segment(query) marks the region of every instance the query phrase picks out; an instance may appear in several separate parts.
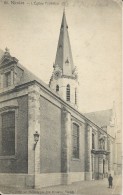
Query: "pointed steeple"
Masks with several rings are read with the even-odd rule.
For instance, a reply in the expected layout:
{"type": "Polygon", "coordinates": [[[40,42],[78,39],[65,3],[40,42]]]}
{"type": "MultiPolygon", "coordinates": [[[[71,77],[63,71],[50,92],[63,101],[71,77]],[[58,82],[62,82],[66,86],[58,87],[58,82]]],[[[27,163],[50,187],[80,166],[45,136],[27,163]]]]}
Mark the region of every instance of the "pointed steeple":
{"type": "Polygon", "coordinates": [[[67,21],[66,20],[65,10],[64,8],[63,14],[61,26],[60,31],[59,39],[57,49],[55,63],[55,65],[57,65],[61,68],[62,72],[63,75],[68,76],[72,76],[73,70],[74,72],[74,67],[72,55],[70,42],[69,38],[68,29],[67,21]]]}
{"type": "Polygon", "coordinates": [[[79,85],[78,81],[78,77],[77,68],[75,67],[74,66],[72,55],[71,48],[68,31],[68,27],[65,14],[65,10],[64,10],[61,24],[60,31],[59,39],[57,49],[55,62],[53,65],[53,72],[50,80],[49,83],[50,88],[57,92],[65,101],[66,101],[76,108],[78,108],[78,85],[79,85]]]}

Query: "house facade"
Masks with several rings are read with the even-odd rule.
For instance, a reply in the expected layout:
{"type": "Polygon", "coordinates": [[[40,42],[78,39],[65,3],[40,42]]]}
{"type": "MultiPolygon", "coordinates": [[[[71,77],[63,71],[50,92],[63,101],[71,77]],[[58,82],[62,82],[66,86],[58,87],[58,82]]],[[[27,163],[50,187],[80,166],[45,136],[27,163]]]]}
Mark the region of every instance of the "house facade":
{"type": "Polygon", "coordinates": [[[53,66],[53,72],[48,86],[23,66],[19,62],[15,57],[12,57],[8,49],[6,48],[5,52],[1,51],[0,62],[0,184],[28,187],[42,187],[63,184],[69,184],[77,181],[97,179],[102,179],[110,173],[113,174],[117,172],[117,161],[116,134],[116,130],[114,110],[102,111],[99,113],[90,113],[82,114],[78,108],[78,80],[77,69],[74,65],[73,61],[68,31],[68,26],[66,20],[65,12],[64,11],[62,20],[55,62],[53,66]]]}

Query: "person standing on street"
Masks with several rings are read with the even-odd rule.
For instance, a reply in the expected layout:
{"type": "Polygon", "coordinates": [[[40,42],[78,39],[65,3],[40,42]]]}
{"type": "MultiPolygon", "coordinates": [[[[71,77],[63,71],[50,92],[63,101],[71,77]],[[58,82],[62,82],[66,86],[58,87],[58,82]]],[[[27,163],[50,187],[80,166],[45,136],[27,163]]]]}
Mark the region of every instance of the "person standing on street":
{"type": "Polygon", "coordinates": [[[109,184],[109,189],[111,187],[112,189],[112,185],[113,177],[111,175],[111,173],[108,178],[109,184]]]}

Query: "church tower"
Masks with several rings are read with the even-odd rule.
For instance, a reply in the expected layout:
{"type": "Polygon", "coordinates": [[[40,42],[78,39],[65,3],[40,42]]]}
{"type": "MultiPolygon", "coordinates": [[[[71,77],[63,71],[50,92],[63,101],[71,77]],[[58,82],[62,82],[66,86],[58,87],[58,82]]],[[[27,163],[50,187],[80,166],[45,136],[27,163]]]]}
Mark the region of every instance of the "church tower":
{"type": "Polygon", "coordinates": [[[55,62],[53,66],[53,73],[50,80],[49,84],[50,88],[54,90],[66,101],[76,108],[78,107],[78,76],[76,68],[74,65],[72,55],[71,48],[68,31],[68,26],[66,20],[65,10],[64,9],[62,20],[60,31],[59,39],[57,49],[55,62]]]}

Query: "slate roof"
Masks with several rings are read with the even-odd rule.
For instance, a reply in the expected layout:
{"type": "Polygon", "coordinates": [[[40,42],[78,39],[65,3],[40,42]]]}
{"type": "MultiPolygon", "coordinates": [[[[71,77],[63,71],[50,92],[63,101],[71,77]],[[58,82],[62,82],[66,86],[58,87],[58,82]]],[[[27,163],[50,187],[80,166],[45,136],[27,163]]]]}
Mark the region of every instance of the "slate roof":
{"type": "Polygon", "coordinates": [[[49,86],[45,84],[47,83],[45,83],[30,71],[24,67],[24,66],[19,63],[16,65],[23,70],[23,73],[21,78],[18,84],[19,85],[21,85],[27,83],[31,81],[34,81],[35,80],[41,84],[46,86],[47,87],[49,86]]]}
{"type": "Polygon", "coordinates": [[[97,112],[84,113],[85,118],[86,117],[94,123],[98,125],[100,127],[106,126],[110,125],[110,123],[112,115],[112,109],[107,109],[109,110],[95,111],[97,112]]]}
{"type": "Polygon", "coordinates": [[[40,84],[45,88],[52,92],[54,94],[58,96],[59,97],[60,97],[58,93],[57,93],[53,90],[44,82],[38,77],[30,71],[24,67],[24,66],[19,63],[17,63],[17,66],[23,70],[23,72],[22,76],[20,80],[17,84],[16,86],[22,85],[28,83],[32,81],[36,81],[40,84]]]}
{"type": "MultiPolygon", "coordinates": [[[[22,65],[18,62],[17,64],[17,68],[18,67],[23,70],[23,73],[20,80],[16,85],[17,86],[22,85],[28,83],[32,81],[37,81],[39,83],[54,94],[58,96],[59,98],[60,96],[53,90],[44,82],[30,71],[27,69],[22,65]]],[[[3,56],[4,54],[4,51],[0,49],[0,60],[3,56]]]]}
{"type": "Polygon", "coordinates": [[[64,10],[63,14],[61,26],[59,38],[57,49],[55,62],[55,66],[58,65],[61,69],[63,71],[63,75],[72,76],[73,70],[74,70],[74,66],[72,54],[70,40],[69,38],[68,27],[66,20],[66,17],[65,12],[64,10]]]}

